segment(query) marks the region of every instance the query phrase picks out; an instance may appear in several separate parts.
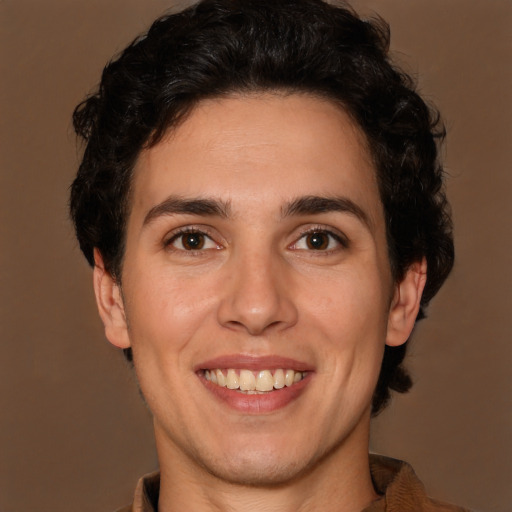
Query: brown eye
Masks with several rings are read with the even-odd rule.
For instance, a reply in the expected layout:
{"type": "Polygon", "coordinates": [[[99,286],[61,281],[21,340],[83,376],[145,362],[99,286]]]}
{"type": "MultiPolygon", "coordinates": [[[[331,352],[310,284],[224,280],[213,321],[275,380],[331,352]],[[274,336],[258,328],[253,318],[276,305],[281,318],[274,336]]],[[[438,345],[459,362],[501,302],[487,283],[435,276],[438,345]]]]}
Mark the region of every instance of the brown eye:
{"type": "Polygon", "coordinates": [[[319,232],[314,232],[306,235],[306,244],[309,249],[314,250],[324,250],[328,248],[330,242],[330,238],[327,233],[319,232]]]}
{"type": "Polygon", "coordinates": [[[185,250],[198,250],[202,249],[205,244],[205,236],[201,233],[186,233],[181,235],[181,244],[185,250]]]}
{"type": "Polygon", "coordinates": [[[219,249],[221,248],[212,238],[202,231],[190,230],[189,229],[177,233],[169,240],[164,244],[170,249],[188,252],[202,251],[212,249],[219,249]]]}
{"type": "Polygon", "coordinates": [[[318,230],[314,229],[303,234],[291,247],[291,249],[304,251],[325,252],[326,254],[346,248],[348,248],[348,241],[340,235],[329,230],[324,230],[319,228],[318,230]]]}

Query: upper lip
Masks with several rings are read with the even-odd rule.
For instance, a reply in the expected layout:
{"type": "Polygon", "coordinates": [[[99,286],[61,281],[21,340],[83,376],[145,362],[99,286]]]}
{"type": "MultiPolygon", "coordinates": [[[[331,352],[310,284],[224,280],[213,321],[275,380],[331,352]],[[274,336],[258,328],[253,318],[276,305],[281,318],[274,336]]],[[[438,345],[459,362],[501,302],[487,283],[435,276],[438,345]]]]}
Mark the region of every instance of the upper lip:
{"type": "Polygon", "coordinates": [[[295,359],[276,355],[261,356],[257,356],[242,354],[231,354],[229,355],[222,355],[200,363],[195,367],[195,371],[210,369],[237,369],[260,370],[291,369],[298,371],[313,371],[312,365],[295,359]]]}

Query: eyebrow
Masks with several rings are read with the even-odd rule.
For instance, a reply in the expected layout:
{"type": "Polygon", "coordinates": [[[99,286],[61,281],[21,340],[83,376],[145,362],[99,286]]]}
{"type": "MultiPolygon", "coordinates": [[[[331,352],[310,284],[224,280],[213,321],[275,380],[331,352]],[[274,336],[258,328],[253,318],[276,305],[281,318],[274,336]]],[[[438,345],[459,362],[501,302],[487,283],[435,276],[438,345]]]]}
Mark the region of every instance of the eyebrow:
{"type": "MultiPolygon", "coordinates": [[[[182,214],[228,218],[231,212],[231,206],[229,202],[210,198],[191,198],[187,199],[177,196],[170,196],[150,209],[144,219],[143,225],[147,225],[158,217],[176,214],[182,214]]],[[[282,207],[281,212],[283,218],[292,216],[307,215],[316,215],[331,212],[344,212],[353,215],[371,229],[371,222],[364,210],[351,200],[345,197],[302,196],[291,201],[282,207]]]]}
{"type": "Polygon", "coordinates": [[[331,212],[341,212],[348,213],[354,216],[371,229],[372,225],[369,217],[363,209],[350,199],[345,197],[304,196],[296,199],[284,206],[282,210],[282,216],[285,217],[299,215],[313,215],[331,212]]]}
{"type": "Polygon", "coordinates": [[[145,225],[162,216],[177,214],[185,214],[203,216],[214,216],[227,218],[230,214],[230,204],[221,200],[204,198],[195,198],[187,199],[177,196],[169,196],[167,199],[150,209],[146,215],[143,224],[145,225]]]}

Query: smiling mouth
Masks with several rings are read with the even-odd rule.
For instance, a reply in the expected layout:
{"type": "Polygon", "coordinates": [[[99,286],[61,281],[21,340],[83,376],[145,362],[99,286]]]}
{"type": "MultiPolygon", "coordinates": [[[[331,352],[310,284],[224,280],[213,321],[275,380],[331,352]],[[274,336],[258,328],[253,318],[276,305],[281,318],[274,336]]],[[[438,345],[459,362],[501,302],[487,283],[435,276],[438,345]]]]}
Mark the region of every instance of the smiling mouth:
{"type": "Polygon", "coordinates": [[[267,393],[287,387],[290,387],[304,379],[307,373],[303,371],[296,371],[292,369],[283,369],[254,371],[246,369],[211,369],[209,370],[203,370],[203,375],[206,380],[220,387],[238,391],[247,394],[260,394],[267,393]]]}

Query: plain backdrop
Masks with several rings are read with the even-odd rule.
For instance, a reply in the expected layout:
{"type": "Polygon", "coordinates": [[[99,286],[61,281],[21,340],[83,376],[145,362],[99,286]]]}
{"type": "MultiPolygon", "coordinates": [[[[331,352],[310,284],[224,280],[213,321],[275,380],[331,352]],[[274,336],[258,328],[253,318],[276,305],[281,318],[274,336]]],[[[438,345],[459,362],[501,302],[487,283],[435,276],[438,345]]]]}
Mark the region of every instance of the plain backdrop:
{"type": "MultiPolygon", "coordinates": [[[[157,467],[150,417],[139,396],[133,374],[118,351],[107,345],[95,310],[90,271],[77,248],[67,216],[67,194],[80,157],[70,123],[72,108],[96,85],[105,62],[174,3],[170,0],[0,0],[0,377],[0,511],[107,512],[130,501],[137,478],[157,467]]],[[[408,361],[416,384],[409,395],[395,397],[391,407],[378,418],[373,427],[372,450],[410,461],[433,495],[480,511],[501,512],[509,511],[512,503],[511,399],[512,327],[511,121],[511,55],[512,1],[508,0],[355,0],[353,6],[364,14],[378,13],[392,24],[392,46],[396,59],[418,78],[420,91],[441,109],[449,132],[445,158],[456,230],[456,268],[429,310],[429,319],[419,325],[408,361]]]]}

